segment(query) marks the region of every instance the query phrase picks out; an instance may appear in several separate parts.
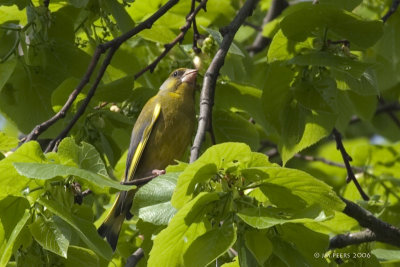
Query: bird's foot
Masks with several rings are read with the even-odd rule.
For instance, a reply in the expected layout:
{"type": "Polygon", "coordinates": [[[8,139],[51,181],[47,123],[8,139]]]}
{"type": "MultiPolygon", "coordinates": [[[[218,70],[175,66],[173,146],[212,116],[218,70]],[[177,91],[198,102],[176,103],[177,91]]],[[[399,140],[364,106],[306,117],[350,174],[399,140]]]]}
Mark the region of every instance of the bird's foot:
{"type": "Polygon", "coordinates": [[[152,171],[152,174],[156,176],[158,176],[162,175],[166,173],[165,170],[160,170],[156,169],[152,171]]]}

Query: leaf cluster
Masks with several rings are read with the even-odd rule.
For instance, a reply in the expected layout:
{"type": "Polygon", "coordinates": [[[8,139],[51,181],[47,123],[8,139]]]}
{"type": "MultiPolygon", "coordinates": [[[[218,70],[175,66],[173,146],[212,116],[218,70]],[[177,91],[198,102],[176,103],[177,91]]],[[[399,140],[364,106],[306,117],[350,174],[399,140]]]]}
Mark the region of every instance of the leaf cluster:
{"type": "Polygon", "coordinates": [[[388,107],[399,107],[400,14],[394,13],[384,24],[380,19],[389,8],[389,1],[349,0],[320,0],[318,4],[294,1],[278,16],[258,30],[247,25],[262,25],[263,16],[273,7],[271,0],[261,0],[247,24],[241,26],[228,52],[216,83],[211,132],[203,143],[201,157],[191,164],[183,163],[167,167],[167,172],[137,190],[131,211],[136,217],[124,223],[115,254],[96,232],[118,191],[134,189],[134,186],[121,185],[132,126],[143,106],[173,69],[180,67],[199,68],[199,85],[225,35],[219,29],[229,24],[244,2],[236,0],[208,0],[206,11],[201,10],[196,17],[197,30],[189,29],[181,43],[173,48],[157,65],[154,73],[146,72],[136,80],[134,76],[156,59],[181,31],[191,7],[191,1],[180,1],[153,25],[122,44],[116,52],[85,112],[55,152],[42,153],[48,142],[62,131],[88,95],[92,80],[81,91],[65,116],[41,135],[39,139],[18,146],[17,134],[28,134],[34,127],[60,111],[72,91],[81,81],[96,47],[132,29],[159,9],[166,1],[159,0],[111,1],[85,0],[51,1],[48,8],[40,1],[12,0],[0,2],[0,111],[6,122],[0,124],[0,266],[124,266],[137,248],[143,248],[144,256],[137,266],[336,266],[335,253],[368,253],[369,258],[344,258],[342,266],[371,266],[397,264],[400,260],[398,248],[378,242],[349,246],[341,249],[329,250],[331,236],[363,230],[357,222],[342,212],[345,206],[338,196],[355,201],[378,218],[395,226],[400,226],[399,178],[400,156],[398,116],[387,114],[388,107]],[[345,183],[347,173],[336,145],[329,137],[334,128],[345,135],[344,146],[353,160],[351,164],[358,180],[372,200],[362,201],[354,185],[345,183]],[[246,51],[258,34],[272,40],[265,51],[252,55],[246,51]],[[197,32],[196,41],[201,51],[197,54],[193,49],[193,37],[197,32]]]}

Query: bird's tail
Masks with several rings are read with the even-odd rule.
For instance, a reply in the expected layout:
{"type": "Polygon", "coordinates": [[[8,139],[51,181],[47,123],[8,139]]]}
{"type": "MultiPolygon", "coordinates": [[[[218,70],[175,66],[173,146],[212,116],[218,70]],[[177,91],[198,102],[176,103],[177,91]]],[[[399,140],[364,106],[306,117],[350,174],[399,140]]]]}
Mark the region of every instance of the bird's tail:
{"type": "Polygon", "coordinates": [[[128,192],[122,190],[118,195],[110,211],[105,220],[102,224],[97,230],[101,237],[105,237],[108,242],[115,252],[120,231],[125,218],[130,219],[133,215],[129,212],[132,202],[132,198],[128,192]]]}

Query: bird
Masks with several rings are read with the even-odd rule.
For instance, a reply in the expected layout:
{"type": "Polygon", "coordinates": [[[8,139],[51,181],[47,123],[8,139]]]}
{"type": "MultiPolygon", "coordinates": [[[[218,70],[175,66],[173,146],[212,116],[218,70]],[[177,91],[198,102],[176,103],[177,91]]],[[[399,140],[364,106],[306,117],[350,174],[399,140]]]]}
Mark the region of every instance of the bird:
{"type": "MultiPolygon", "coordinates": [[[[158,170],[163,170],[169,165],[173,164],[174,160],[181,159],[192,139],[195,127],[195,105],[194,101],[196,77],[198,71],[195,69],[179,68],[171,73],[161,86],[157,94],[147,101],[134,124],[127,156],[125,172],[123,182],[125,183],[137,179],[147,177],[155,173],[159,173],[158,170]]],[[[98,229],[98,233],[105,238],[115,252],[122,225],[125,219],[129,219],[133,217],[130,211],[136,188],[132,190],[119,192],[113,205],[102,225],[98,229]]]]}

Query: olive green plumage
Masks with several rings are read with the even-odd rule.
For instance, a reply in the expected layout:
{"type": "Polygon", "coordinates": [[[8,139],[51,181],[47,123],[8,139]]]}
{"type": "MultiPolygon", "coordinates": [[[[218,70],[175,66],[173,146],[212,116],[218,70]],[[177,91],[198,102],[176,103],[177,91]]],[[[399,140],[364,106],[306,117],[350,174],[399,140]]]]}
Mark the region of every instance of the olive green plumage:
{"type": "MultiPolygon", "coordinates": [[[[124,182],[149,176],[154,169],[163,170],[167,166],[174,163],[174,159],[180,159],[183,155],[192,138],[195,126],[195,111],[194,102],[195,80],[197,74],[196,70],[182,68],[173,72],[161,86],[159,92],[146,103],[141,112],[133,128],[131,138],[130,146],[128,152],[124,182]]],[[[129,219],[132,217],[130,210],[135,190],[120,192],[116,199],[112,208],[104,222],[98,229],[99,234],[107,239],[114,251],[115,250],[120,230],[123,222],[125,218],[129,219]]]]}

